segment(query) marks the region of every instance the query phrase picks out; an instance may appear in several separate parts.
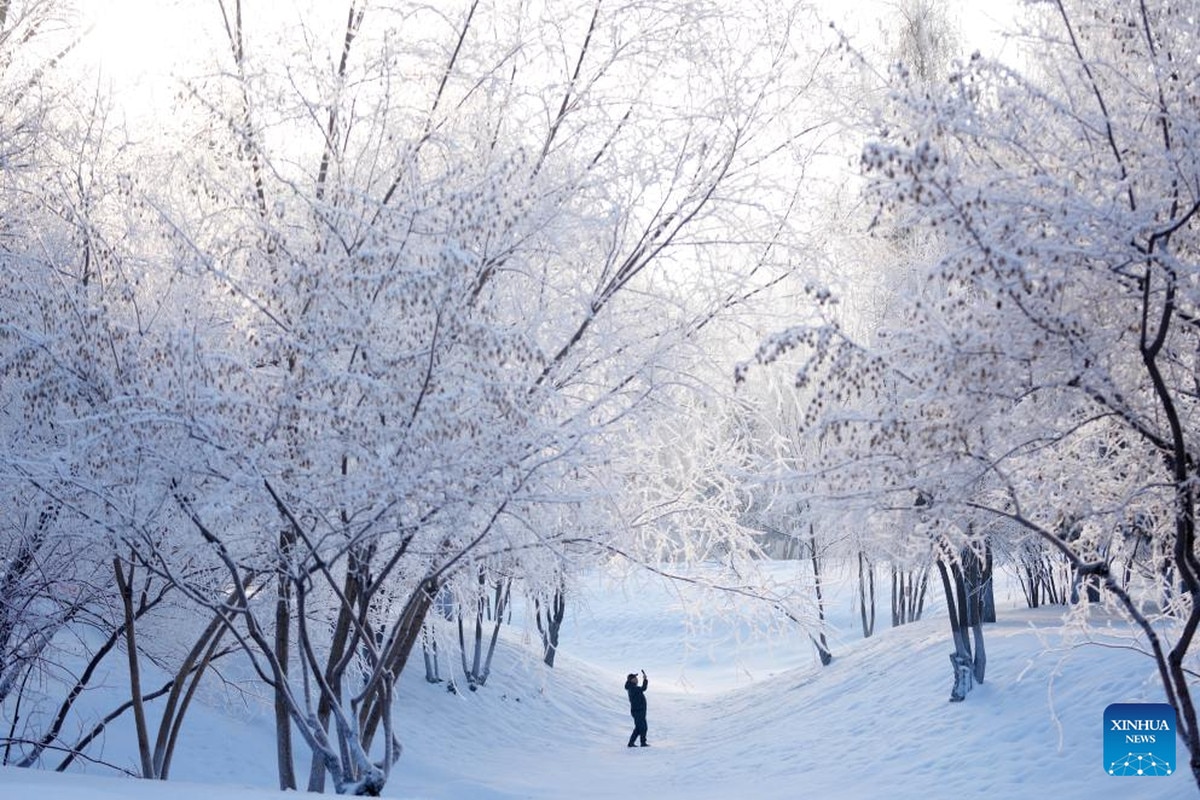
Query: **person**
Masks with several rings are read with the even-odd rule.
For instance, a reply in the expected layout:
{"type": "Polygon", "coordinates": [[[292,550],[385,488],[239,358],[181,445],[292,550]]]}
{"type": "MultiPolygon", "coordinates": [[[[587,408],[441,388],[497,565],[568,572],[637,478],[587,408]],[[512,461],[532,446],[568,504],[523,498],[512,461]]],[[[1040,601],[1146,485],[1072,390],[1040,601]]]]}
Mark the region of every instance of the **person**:
{"type": "Polygon", "coordinates": [[[646,717],[647,705],[645,695],[648,684],[648,679],[644,670],[641,670],[641,683],[639,687],[636,673],[630,673],[627,677],[625,688],[629,697],[631,712],[635,725],[627,746],[634,747],[636,740],[640,739],[640,746],[645,747],[649,746],[646,739],[648,729],[646,717]]]}

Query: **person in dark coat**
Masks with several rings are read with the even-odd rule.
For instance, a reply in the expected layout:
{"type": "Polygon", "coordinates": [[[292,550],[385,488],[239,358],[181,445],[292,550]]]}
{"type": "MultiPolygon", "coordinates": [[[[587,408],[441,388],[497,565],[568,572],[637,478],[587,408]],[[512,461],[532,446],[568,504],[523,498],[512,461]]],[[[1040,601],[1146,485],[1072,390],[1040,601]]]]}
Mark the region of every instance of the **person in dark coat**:
{"type": "Polygon", "coordinates": [[[647,705],[645,694],[648,684],[648,679],[643,669],[641,673],[641,683],[639,687],[636,673],[628,674],[625,686],[630,702],[631,714],[634,720],[635,726],[628,742],[628,747],[634,747],[636,740],[640,739],[640,744],[643,748],[648,746],[646,739],[648,729],[646,717],[647,705]]]}

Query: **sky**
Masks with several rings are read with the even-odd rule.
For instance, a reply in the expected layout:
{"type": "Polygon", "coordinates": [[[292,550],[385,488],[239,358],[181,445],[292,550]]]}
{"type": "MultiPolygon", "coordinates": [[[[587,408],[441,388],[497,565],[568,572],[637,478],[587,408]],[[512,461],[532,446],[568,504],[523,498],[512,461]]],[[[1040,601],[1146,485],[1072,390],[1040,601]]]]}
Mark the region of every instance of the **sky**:
{"type": "MultiPolygon", "coordinates": [[[[967,53],[977,49],[987,55],[1001,55],[1012,47],[1003,32],[1011,29],[1022,0],[944,0],[948,16],[960,35],[962,52],[967,53]]],[[[866,46],[887,36],[895,29],[901,0],[818,0],[817,5],[822,17],[834,22],[844,31],[866,46]]]]}
{"type": "MultiPolygon", "coordinates": [[[[862,638],[848,581],[829,586],[835,660],[823,669],[803,636],[755,634],[763,626],[722,615],[690,616],[688,591],[648,578],[615,581],[594,575],[571,608],[558,665],[550,671],[537,660],[536,637],[519,619],[502,644],[491,681],[478,692],[455,694],[425,682],[418,663],[402,679],[397,719],[405,750],[384,795],[407,800],[594,800],[622,797],[662,800],[825,798],[911,800],[951,797],[1166,800],[1196,797],[1196,786],[1187,770],[1160,777],[1110,777],[1104,737],[1104,714],[1112,703],[1160,704],[1162,696],[1150,659],[1134,650],[1127,629],[1097,613],[1092,622],[1106,634],[1083,637],[1071,626],[1063,628],[1061,608],[1027,609],[1013,586],[1000,587],[998,623],[986,627],[987,679],[962,703],[950,704],[949,631],[936,591],[922,621],[862,638]],[[625,673],[644,668],[649,676],[649,749],[625,747],[632,726],[622,685],[625,673]]],[[[0,800],[52,797],[56,800],[263,800],[276,796],[269,709],[224,708],[210,699],[189,718],[172,780],[167,784],[104,775],[94,768],[86,775],[0,768],[0,800]]],[[[115,731],[104,746],[104,760],[133,766],[137,755],[115,731]]],[[[1185,748],[1176,742],[1176,759],[1186,763],[1185,748]]]]}
{"type": "MultiPolygon", "coordinates": [[[[132,105],[166,102],[175,89],[169,75],[201,52],[201,31],[221,36],[222,15],[218,0],[82,0],[78,5],[81,20],[89,31],[79,47],[79,58],[96,68],[94,75],[101,83],[134,88],[124,99],[132,105]]],[[[965,51],[979,49],[990,54],[1003,52],[1009,47],[998,31],[1010,24],[1019,6],[1018,0],[995,0],[985,3],[974,0],[946,0],[949,14],[961,30],[965,51]]],[[[876,40],[893,26],[897,0],[815,0],[823,18],[835,21],[844,30],[867,42],[876,40]]],[[[290,0],[283,2],[245,4],[248,25],[294,24],[301,16],[312,18],[313,8],[327,12],[331,47],[337,45],[344,22],[346,4],[333,1],[290,0]]]]}

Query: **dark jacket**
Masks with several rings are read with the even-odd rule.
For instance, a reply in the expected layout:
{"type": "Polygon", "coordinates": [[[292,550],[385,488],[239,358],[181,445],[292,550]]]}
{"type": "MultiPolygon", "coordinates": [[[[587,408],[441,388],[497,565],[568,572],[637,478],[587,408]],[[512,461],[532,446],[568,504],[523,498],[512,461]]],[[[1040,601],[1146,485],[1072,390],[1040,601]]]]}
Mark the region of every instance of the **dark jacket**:
{"type": "Polygon", "coordinates": [[[641,686],[638,686],[636,679],[627,679],[625,687],[628,694],[631,708],[631,713],[636,714],[640,713],[644,714],[647,707],[645,693],[648,686],[648,679],[643,676],[641,686]]]}

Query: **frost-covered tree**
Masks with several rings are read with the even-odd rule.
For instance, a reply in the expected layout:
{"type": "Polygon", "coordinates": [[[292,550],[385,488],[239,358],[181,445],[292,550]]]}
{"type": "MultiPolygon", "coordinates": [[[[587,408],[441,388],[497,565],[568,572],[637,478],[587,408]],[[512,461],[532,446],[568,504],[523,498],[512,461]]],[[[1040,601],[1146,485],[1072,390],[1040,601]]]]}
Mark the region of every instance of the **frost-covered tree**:
{"type": "Polygon", "coordinates": [[[933,498],[924,513],[952,543],[973,544],[999,519],[1058,551],[1071,563],[1081,598],[1098,585],[1097,597],[1129,618],[1161,677],[1164,693],[1178,713],[1179,734],[1189,750],[1193,774],[1200,780],[1200,734],[1188,675],[1194,668],[1194,637],[1200,614],[1195,538],[1196,295],[1196,213],[1200,208],[1195,127],[1196,5],[1060,2],[1037,6],[1027,68],[1021,70],[975,56],[938,92],[900,86],[899,110],[863,161],[881,205],[940,236],[945,248],[925,274],[945,290],[932,298],[911,298],[904,323],[891,326],[872,349],[861,348],[832,327],[791,331],[763,348],[799,346],[814,357],[809,374],[825,388],[821,420],[840,429],[855,453],[870,454],[870,467],[845,480],[875,486],[899,510],[919,491],[933,498]],[[855,418],[843,412],[862,391],[885,381],[906,386],[902,401],[884,412],[855,418]],[[1131,583],[1112,565],[1108,542],[1153,566],[1131,583]],[[1139,537],[1113,536],[1138,519],[1139,537]],[[1153,544],[1139,551],[1127,543],[1143,536],[1153,544]]]}
{"type": "Polygon", "coordinates": [[[776,380],[767,380],[757,387],[752,400],[749,389],[743,392],[743,403],[737,408],[748,428],[746,462],[739,474],[746,499],[740,522],[764,538],[764,552],[799,562],[804,568],[797,570],[795,591],[810,594],[810,607],[815,617],[807,633],[823,666],[833,662],[826,628],[826,596],[831,564],[841,565],[853,558],[850,545],[857,520],[854,515],[826,516],[812,502],[822,491],[821,478],[807,470],[821,444],[803,436],[803,399],[789,386],[780,386],[776,380]]]}
{"type": "Polygon", "coordinates": [[[102,374],[116,375],[121,343],[110,336],[94,311],[128,288],[118,276],[100,277],[111,256],[109,235],[119,236],[116,226],[102,233],[98,224],[118,206],[107,197],[116,184],[101,176],[117,161],[109,105],[104,98],[75,95],[67,63],[84,35],[70,26],[70,5],[44,2],[5,2],[0,9],[0,82],[6,101],[0,115],[0,357],[0,563],[0,709],[5,720],[3,762],[30,765],[52,754],[70,761],[90,734],[78,734],[68,715],[104,660],[118,653],[130,632],[129,621],[142,618],[165,599],[165,583],[136,581],[144,591],[123,616],[113,574],[124,567],[115,552],[113,531],[97,523],[95,497],[108,491],[101,458],[63,456],[104,428],[109,410],[102,381],[87,384],[102,374]],[[70,348],[69,367],[61,360],[55,369],[40,361],[61,346],[70,348]],[[46,697],[45,686],[62,689],[46,697]]]}
{"type": "MultiPolygon", "coordinates": [[[[123,554],[118,589],[135,573],[166,581],[198,614],[181,671],[226,638],[240,644],[250,670],[275,699],[280,787],[297,787],[293,730],[312,754],[307,787],[377,795],[400,754],[392,692],[443,586],[500,563],[514,579],[545,572],[544,553],[600,552],[622,521],[588,525],[588,536],[553,522],[556,507],[616,508],[607,471],[675,378],[673,355],[713,317],[776,278],[787,248],[788,210],[774,164],[799,146],[785,115],[804,86],[788,72],[796,62],[790,9],[649,1],[617,7],[472,1],[440,6],[323,4],[285,16],[237,0],[215,0],[194,32],[211,59],[179,74],[181,88],[155,137],[131,142],[98,175],[98,205],[77,208],[79,237],[62,255],[84,277],[67,285],[49,260],[21,274],[30,292],[9,308],[5,357],[39,397],[35,417],[62,434],[30,457],[20,476],[26,492],[60,479],[66,508],[102,529],[123,554]],[[58,308],[65,319],[36,328],[25,322],[33,311],[58,308]]],[[[138,721],[143,773],[159,776],[150,727],[138,721]]],[[[138,674],[137,641],[129,637],[131,678],[138,674]]]]}

